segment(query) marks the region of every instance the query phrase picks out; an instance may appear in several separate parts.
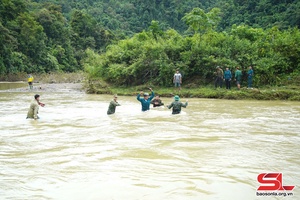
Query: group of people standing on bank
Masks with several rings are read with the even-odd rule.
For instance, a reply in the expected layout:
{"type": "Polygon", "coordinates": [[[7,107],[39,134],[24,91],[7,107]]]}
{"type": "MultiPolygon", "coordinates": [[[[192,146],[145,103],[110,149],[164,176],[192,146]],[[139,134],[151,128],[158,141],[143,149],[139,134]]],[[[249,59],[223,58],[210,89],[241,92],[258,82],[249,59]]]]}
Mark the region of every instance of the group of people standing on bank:
{"type": "MultiPolygon", "coordinates": [[[[216,71],[214,74],[216,75],[215,84],[215,88],[219,88],[218,87],[222,88],[223,84],[223,81],[225,81],[226,89],[231,89],[231,82],[233,77],[231,72],[227,66],[224,73],[222,69],[220,66],[218,66],[216,67],[216,71]]],[[[236,82],[237,88],[240,89],[241,85],[242,78],[242,74],[241,70],[237,66],[234,76],[234,78],[236,82]]],[[[252,90],[254,72],[253,71],[252,66],[249,66],[249,68],[247,72],[248,82],[248,88],[251,88],[252,90]]]]}

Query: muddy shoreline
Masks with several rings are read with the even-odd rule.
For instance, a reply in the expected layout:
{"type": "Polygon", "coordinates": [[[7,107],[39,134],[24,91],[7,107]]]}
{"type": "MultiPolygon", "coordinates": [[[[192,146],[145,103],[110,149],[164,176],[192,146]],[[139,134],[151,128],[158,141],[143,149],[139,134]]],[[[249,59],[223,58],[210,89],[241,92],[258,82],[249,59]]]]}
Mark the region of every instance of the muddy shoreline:
{"type": "MultiPolygon", "coordinates": [[[[31,91],[28,86],[24,87],[10,89],[4,90],[0,90],[0,92],[85,92],[84,88],[82,83],[35,83],[33,84],[33,88],[31,91]]],[[[21,83],[23,82],[19,82],[17,83],[21,83]]]]}

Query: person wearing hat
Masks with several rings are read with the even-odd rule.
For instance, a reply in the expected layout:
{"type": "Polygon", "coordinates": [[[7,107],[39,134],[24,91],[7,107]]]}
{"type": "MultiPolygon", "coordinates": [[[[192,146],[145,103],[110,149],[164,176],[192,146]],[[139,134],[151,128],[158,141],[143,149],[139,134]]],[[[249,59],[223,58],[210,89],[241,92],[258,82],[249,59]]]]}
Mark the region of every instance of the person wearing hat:
{"type": "Polygon", "coordinates": [[[216,89],[219,85],[220,88],[222,88],[223,80],[223,69],[222,71],[221,67],[217,66],[216,68],[216,72],[214,73],[216,76],[215,83],[215,87],[216,89]]]}
{"type": "Polygon", "coordinates": [[[171,104],[167,106],[169,109],[172,108],[172,114],[180,114],[181,110],[181,106],[182,107],[186,108],[188,104],[188,100],[187,99],[185,103],[180,102],[180,99],[178,95],[177,94],[174,98],[174,100],[171,104]]]}
{"type": "Polygon", "coordinates": [[[110,103],[108,108],[107,115],[110,115],[115,113],[116,107],[116,106],[120,106],[120,105],[117,101],[117,97],[118,99],[117,95],[114,95],[114,97],[110,103]]]}
{"type": "Polygon", "coordinates": [[[38,115],[39,105],[43,107],[46,105],[40,102],[40,96],[41,95],[37,94],[35,95],[34,96],[34,100],[30,105],[30,107],[27,114],[27,119],[29,118],[37,120],[35,119],[39,119],[38,115]]]}
{"type": "Polygon", "coordinates": [[[149,88],[150,92],[151,90],[151,94],[150,98],[148,93],[143,93],[143,91],[140,92],[137,96],[137,100],[141,102],[142,107],[142,111],[145,111],[150,110],[150,105],[151,101],[154,97],[154,93],[152,89],[153,88],[149,88]],[[145,97],[143,98],[139,97],[142,95],[145,97]]]}

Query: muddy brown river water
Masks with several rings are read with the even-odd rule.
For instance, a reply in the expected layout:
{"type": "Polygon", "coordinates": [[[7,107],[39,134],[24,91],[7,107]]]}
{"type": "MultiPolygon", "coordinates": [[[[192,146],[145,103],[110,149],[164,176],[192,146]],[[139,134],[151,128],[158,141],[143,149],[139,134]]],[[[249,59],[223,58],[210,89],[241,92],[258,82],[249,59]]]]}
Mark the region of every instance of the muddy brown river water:
{"type": "MultiPolygon", "coordinates": [[[[106,112],[112,95],[92,95],[77,91],[63,91],[41,92],[41,101],[47,105],[39,110],[40,120],[26,120],[26,114],[34,92],[22,91],[0,91],[0,199],[28,199],[33,200],[50,199],[69,200],[144,199],[148,200],[165,199],[185,199],[189,200],[208,199],[244,199],[300,199],[299,187],[300,183],[300,102],[278,101],[247,101],[203,99],[190,98],[188,107],[179,115],[171,115],[171,111],[166,108],[156,108],[146,112],[141,112],[141,106],[134,96],[119,96],[120,107],[117,107],[115,115],[107,116],[106,112]],[[276,191],[281,193],[286,192],[286,196],[257,196],[257,189],[262,184],[257,181],[259,173],[282,173],[283,185],[296,185],[294,191],[276,191]]],[[[171,102],[172,98],[161,98],[166,105],[171,102]]]]}

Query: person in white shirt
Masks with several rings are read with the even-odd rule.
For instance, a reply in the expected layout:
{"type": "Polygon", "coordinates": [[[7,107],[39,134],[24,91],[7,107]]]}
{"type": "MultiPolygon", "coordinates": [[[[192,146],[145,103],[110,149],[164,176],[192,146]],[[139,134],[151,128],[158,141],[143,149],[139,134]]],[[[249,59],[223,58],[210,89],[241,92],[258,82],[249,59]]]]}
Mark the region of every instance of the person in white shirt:
{"type": "Polygon", "coordinates": [[[176,73],[174,75],[173,82],[175,85],[175,89],[177,86],[180,91],[181,87],[182,81],[182,76],[179,72],[179,70],[176,70],[176,73]]]}

